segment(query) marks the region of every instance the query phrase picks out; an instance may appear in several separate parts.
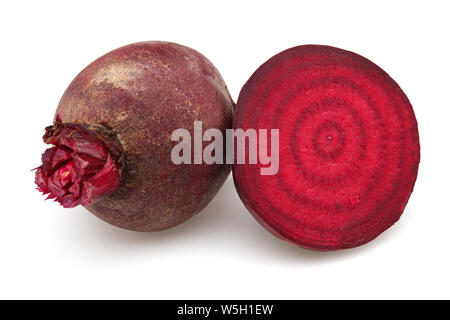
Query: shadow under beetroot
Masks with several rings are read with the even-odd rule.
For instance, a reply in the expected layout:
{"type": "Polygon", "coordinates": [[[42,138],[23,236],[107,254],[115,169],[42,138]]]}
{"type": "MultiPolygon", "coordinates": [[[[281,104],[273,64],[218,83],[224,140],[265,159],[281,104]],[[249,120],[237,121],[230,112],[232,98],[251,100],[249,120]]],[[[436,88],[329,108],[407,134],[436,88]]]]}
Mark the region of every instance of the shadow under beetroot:
{"type": "Polygon", "coordinates": [[[330,252],[319,252],[301,248],[277,238],[258,224],[242,204],[235,190],[232,178],[230,177],[213,201],[201,212],[186,222],[170,229],[157,232],[138,232],[117,228],[106,223],[92,215],[83,207],[73,209],[68,218],[64,220],[66,225],[64,234],[72,242],[77,240],[84,250],[102,250],[103,254],[120,255],[124,249],[127,253],[131,250],[145,250],[146,254],[152,254],[152,249],[177,251],[181,245],[191,244],[193,248],[203,245],[220,248],[226,254],[231,254],[241,257],[246,257],[250,260],[266,261],[283,263],[310,264],[340,260],[366,253],[394,237],[401,228],[402,222],[397,224],[366,245],[356,248],[330,252]]]}

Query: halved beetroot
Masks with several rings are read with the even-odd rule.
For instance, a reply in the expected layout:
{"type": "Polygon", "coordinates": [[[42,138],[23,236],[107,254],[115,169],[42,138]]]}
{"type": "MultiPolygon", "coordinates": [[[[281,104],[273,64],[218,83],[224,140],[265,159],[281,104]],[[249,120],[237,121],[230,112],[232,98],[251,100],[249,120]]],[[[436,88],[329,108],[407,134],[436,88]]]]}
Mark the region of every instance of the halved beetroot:
{"type": "Polygon", "coordinates": [[[372,62],[354,53],[327,46],[308,45],[291,48],[271,58],[256,71],[241,90],[233,122],[233,128],[279,129],[279,172],[275,175],[260,175],[261,164],[239,164],[233,166],[233,175],[238,192],[245,205],[258,221],[277,236],[306,248],[323,251],[355,247],[367,243],[395,223],[400,217],[410,196],[416,180],[420,155],[420,150],[417,124],[413,110],[406,96],[390,76],[372,62]]]}

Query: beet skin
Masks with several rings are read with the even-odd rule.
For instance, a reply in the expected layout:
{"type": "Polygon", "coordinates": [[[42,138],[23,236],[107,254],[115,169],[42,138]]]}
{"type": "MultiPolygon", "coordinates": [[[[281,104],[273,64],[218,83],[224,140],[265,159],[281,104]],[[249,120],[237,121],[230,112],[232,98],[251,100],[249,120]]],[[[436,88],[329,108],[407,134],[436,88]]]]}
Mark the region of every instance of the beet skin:
{"type": "Polygon", "coordinates": [[[265,63],[255,72],[242,89],[238,100],[233,123],[233,128],[279,129],[279,172],[275,175],[260,175],[261,165],[233,164],[233,174],[237,190],[243,202],[258,221],[277,236],[303,247],[323,251],[334,250],[359,246],[373,239],[396,222],[400,217],[412,192],[417,176],[420,152],[417,124],[413,110],[406,96],[392,78],[372,62],[354,53],[331,47],[310,45],[291,48],[275,56],[265,63]]]}
{"type": "Polygon", "coordinates": [[[72,82],[63,95],[56,112],[54,126],[48,127],[43,141],[55,145],[43,154],[43,165],[36,170],[36,182],[41,191],[68,207],[81,204],[98,217],[118,227],[141,231],[154,231],[168,228],[183,222],[204,208],[217,192],[229,174],[229,165],[216,164],[176,165],[171,162],[171,149],[177,142],[171,141],[171,133],[178,128],[187,129],[193,135],[193,121],[202,121],[203,129],[216,128],[225,133],[225,129],[231,128],[233,102],[218,71],[204,56],[192,49],[177,44],[164,42],[143,42],[122,47],[99,58],[82,71],[72,82]]]}

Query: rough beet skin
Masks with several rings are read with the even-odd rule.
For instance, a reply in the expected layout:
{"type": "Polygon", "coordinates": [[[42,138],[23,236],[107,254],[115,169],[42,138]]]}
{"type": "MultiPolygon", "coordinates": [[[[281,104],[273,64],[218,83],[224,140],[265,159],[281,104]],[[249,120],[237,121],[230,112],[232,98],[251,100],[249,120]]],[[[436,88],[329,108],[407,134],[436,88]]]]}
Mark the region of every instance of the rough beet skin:
{"type": "Polygon", "coordinates": [[[291,48],[273,57],[261,66],[251,77],[240,92],[233,123],[233,128],[279,129],[279,171],[277,175],[269,176],[260,175],[260,165],[233,165],[233,174],[238,193],[248,209],[260,223],[277,236],[306,248],[324,251],[355,247],[367,243],[392,225],[400,218],[412,191],[417,175],[420,153],[417,124],[413,110],[407,98],[398,85],[380,68],[368,60],[354,53],[331,47],[310,45],[291,48]]]}
{"type": "Polygon", "coordinates": [[[43,141],[54,146],[43,154],[43,163],[36,171],[36,182],[40,191],[67,207],[72,207],[81,204],[98,217],[116,226],[139,231],[154,231],[169,228],[184,221],[205,207],[217,192],[229,174],[230,166],[216,164],[176,165],[171,162],[171,151],[176,142],[171,141],[171,134],[175,129],[184,128],[190,131],[193,137],[193,121],[202,121],[204,130],[214,127],[223,131],[231,127],[233,103],[225,84],[218,71],[204,56],[192,49],[177,44],[164,42],[143,42],[122,47],[99,58],[82,71],[72,82],[65,92],[57,108],[54,125],[47,128],[43,141]]]}

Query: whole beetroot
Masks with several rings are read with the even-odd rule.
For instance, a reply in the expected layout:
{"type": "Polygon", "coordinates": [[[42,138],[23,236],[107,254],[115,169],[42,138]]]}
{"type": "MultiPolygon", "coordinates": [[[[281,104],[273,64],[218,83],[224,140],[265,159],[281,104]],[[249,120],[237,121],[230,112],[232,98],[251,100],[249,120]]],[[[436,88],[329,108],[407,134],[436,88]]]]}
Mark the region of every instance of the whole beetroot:
{"type": "Polygon", "coordinates": [[[46,128],[45,143],[55,145],[42,155],[43,164],[36,170],[36,182],[40,191],[59,202],[65,207],[72,207],[81,204],[98,217],[118,227],[140,231],[154,231],[169,228],[186,220],[204,208],[219,190],[229,173],[230,166],[222,164],[174,164],[171,160],[171,151],[176,142],[171,141],[171,133],[180,127],[190,131],[193,137],[193,121],[202,121],[203,129],[216,128],[224,132],[231,127],[233,103],[225,84],[218,71],[204,56],[192,49],[178,44],[163,42],[143,42],[122,47],[99,58],[82,71],[72,82],[63,95],[56,112],[54,125],[46,128]]]}

